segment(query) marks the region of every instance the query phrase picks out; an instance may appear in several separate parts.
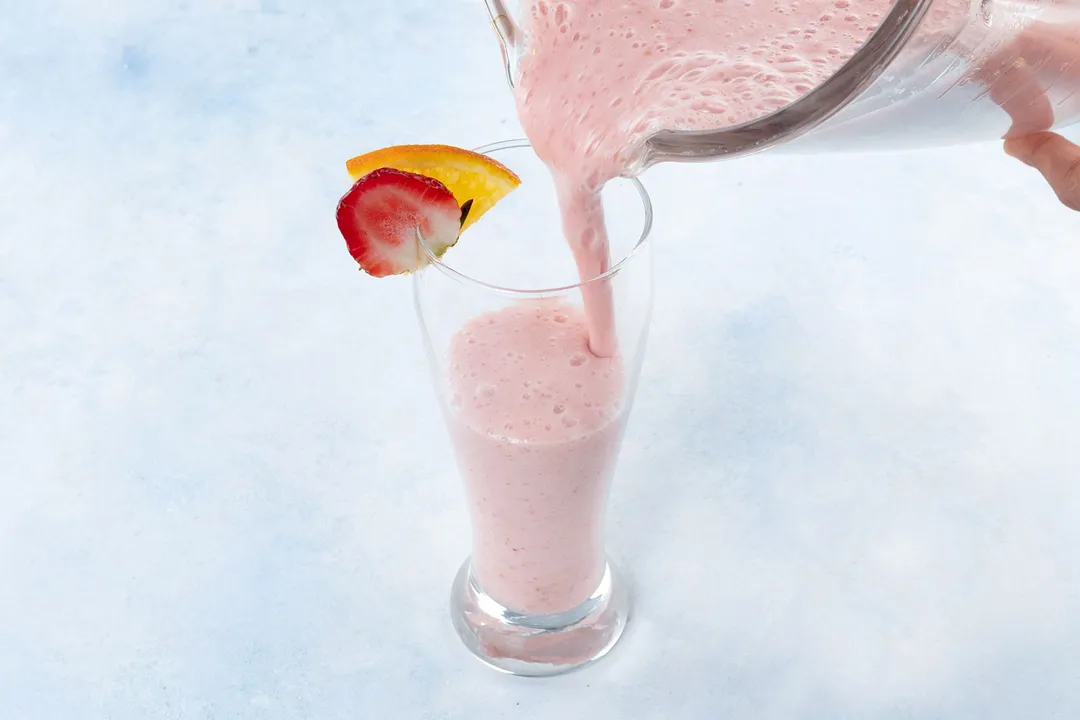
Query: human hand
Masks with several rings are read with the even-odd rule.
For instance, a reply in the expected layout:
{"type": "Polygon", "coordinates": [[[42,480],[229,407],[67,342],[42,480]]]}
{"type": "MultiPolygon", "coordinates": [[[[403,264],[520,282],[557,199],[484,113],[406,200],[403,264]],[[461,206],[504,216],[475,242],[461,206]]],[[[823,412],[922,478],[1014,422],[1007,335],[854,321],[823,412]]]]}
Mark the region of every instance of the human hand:
{"type": "Polygon", "coordinates": [[[1072,209],[1080,210],[1080,148],[1060,135],[1048,132],[1058,117],[1075,117],[1080,108],[1076,105],[1080,93],[1080,25],[1034,23],[992,56],[975,73],[989,88],[989,94],[1013,122],[1005,139],[1005,152],[1039,171],[1063,203],[1072,209]]]}
{"type": "Polygon", "coordinates": [[[1036,22],[1027,27],[1016,37],[997,50],[976,72],[977,77],[989,87],[989,95],[1010,117],[1012,124],[1006,136],[1012,138],[1049,130],[1055,123],[1056,116],[1075,115],[1078,109],[1074,97],[1080,85],[1080,26],[1036,22]]]}
{"type": "Polygon", "coordinates": [[[1037,170],[1042,174],[1063,204],[1074,210],[1080,211],[1080,147],[1057,134],[1048,132],[1041,132],[1018,138],[1010,139],[1005,142],[1005,152],[1037,170]]]}
{"type": "Polygon", "coordinates": [[[990,96],[1011,118],[1012,126],[1006,136],[1005,152],[1040,171],[1064,205],[1080,212],[1080,147],[1049,131],[1057,117],[1077,116],[1076,102],[1080,97],[1080,26],[1042,23],[1036,22],[997,53],[978,71],[978,75],[990,88],[990,96]]]}

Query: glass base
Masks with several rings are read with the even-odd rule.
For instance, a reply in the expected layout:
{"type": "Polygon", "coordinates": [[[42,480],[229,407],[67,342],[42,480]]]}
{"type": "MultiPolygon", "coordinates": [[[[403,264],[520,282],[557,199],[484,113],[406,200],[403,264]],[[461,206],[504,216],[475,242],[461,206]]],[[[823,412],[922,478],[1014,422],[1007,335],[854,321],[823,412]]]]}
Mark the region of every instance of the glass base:
{"type": "Polygon", "coordinates": [[[483,591],[476,581],[470,560],[466,560],[459,571],[452,587],[450,610],[455,630],[468,649],[480,660],[491,667],[510,674],[522,676],[551,676],[578,669],[606,655],[615,645],[624,631],[630,612],[629,593],[609,562],[600,584],[589,599],[569,611],[548,615],[524,615],[505,608],[483,591]]]}

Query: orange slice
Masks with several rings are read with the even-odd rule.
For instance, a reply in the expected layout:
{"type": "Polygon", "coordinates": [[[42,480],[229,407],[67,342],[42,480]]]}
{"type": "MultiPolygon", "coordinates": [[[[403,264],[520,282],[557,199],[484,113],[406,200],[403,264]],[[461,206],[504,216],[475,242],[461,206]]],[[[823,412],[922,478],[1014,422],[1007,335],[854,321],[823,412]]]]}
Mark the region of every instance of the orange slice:
{"type": "Polygon", "coordinates": [[[387,167],[432,178],[441,182],[453,195],[462,207],[471,200],[472,204],[461,228],[462,232],[477,220],[506,195],[520,185],[520,178],[501,163],[483,154],[447,145],[428,144],[391,146],[352,158],[346,164],[347,170],[354,181],[378,169],[387,167]]]}

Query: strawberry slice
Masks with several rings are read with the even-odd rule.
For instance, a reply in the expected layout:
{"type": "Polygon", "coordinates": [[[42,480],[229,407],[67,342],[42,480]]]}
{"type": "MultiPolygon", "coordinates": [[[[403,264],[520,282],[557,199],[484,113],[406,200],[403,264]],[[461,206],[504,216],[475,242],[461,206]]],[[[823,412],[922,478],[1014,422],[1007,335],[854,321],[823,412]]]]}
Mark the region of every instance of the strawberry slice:
{"type": "Polygon", "coordinates": [[[436,257],[441,257],[445,250],[456,243],[461,229],[463,210],[451,192],[438,180],[412,173],[384,167],[360,177],[340,200],[337,209],[338,226],[347,243],[349,251],[364,272],[375,277],[403,274],[417,270],[430,262],[417,240],[417,231],[436,257]]]}

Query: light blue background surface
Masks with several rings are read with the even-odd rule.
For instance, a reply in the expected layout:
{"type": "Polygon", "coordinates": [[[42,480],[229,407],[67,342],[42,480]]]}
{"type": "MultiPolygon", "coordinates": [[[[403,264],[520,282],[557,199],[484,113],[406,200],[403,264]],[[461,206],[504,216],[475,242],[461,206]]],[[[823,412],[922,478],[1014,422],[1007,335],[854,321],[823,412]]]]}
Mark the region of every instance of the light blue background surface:
{"type": "Polygon", "coordinates": [[[657,207],[658,294],[651,346],[612,504],[610,550],[635,576],[637,606],[632,629],[612,657],[583,673],[542,682],[500,677],[471,660],[452,633],[445,610],[448,586],[469,544],[464,503],[424,366],[407,281],[366,279],[356,271],[334,226],[333,205],[346,188],[345,158],[389,143],[442,141],[469,147],[520,134],[481,0],[327,1],[0,0],[0,716],[8,720],[194,718],[1065,718],[1080,712],[1080,215],[1063,210],[1031,171],[1005,158],[997,145],[899,155],[820,157],[761,156],[723,165],[660,167],[645,174],[657,207]]]}

